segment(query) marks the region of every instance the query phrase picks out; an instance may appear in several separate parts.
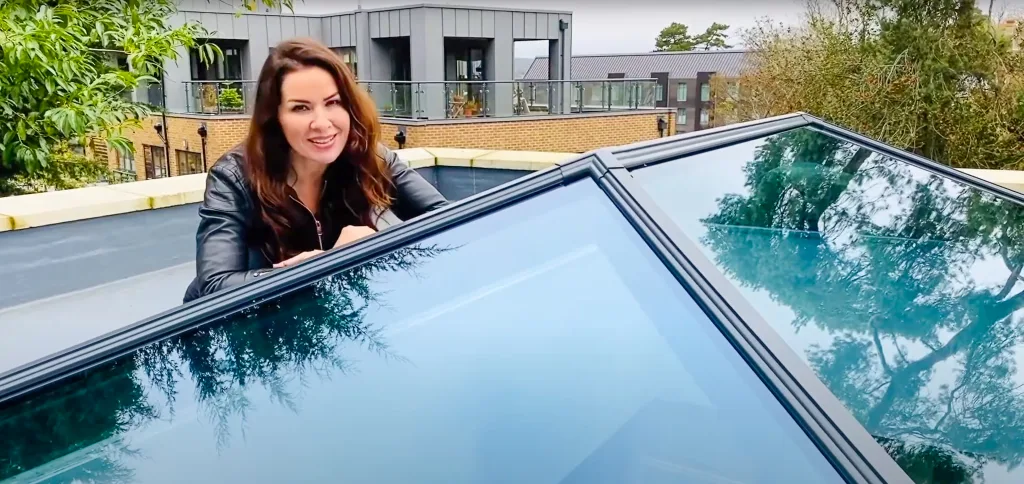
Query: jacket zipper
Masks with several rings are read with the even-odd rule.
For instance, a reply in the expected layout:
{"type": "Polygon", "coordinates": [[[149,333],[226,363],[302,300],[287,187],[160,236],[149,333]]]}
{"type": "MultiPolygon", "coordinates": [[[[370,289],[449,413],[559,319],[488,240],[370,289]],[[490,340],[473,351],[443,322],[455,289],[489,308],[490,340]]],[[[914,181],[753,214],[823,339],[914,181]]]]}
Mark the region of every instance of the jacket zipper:
{"type": "Polygon", "coordinates": [[[320,250],[323,250],[322,233],[322,227],[320,222],[317,218],[315,214],[297,198],[293,196],[290,197],[297,202],[301,206],[309,212],[315,223],[316,230],[317,234],[318,242],[320,250]]]}

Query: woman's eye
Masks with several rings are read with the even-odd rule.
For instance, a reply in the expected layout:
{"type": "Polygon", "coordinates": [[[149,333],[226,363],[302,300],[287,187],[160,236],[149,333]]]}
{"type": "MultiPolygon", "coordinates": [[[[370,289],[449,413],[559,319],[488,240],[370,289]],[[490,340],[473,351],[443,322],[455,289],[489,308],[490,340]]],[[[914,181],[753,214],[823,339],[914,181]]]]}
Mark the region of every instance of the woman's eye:
{"type": "Polygon", "coordinates": [[[341,103],[340,99],[335,99],[328,101],[327,105],[340,105],[341,103]]]}
{"type": "Polygon", "coordinates": [[[295,105],[297,106],[293,106],[292,111],[299,111],[306,110],[307,108],[307,106],[301,105],[295,105]]]}

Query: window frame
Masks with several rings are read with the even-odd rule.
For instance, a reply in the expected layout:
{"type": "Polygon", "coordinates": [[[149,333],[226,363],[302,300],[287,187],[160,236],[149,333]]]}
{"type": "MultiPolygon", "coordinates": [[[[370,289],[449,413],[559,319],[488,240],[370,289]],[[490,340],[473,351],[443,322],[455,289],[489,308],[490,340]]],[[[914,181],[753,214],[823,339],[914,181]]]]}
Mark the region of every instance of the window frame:
{"type": "Polygon", "coordinates": [[[0,403],[123,355],[152,342],[183,333],[253,305],[288,294],[333,273],[345,270],[548,190],[553,190],[590,176],[733,347],[844,478],[851,482],[912,482],[906,474],[774,330],[652,200],[628,171],[695,153],[753,140],[793,128],[810,126],[978,188],[1024,204],[1024,195],[847,131],[802,113],[793,114],[721,127],[609,149],[596,150],[384,230],[340,250],[330,252],[285,271],[275,271],[252,282],[196,300],[0,375],[0,403]]]}
{"type": "Polygon", "coordinates": [[[188,150],[179,149],[175,150],[178,176],[205,173],[207,168],[204,165],[202,158],[202,153],[188,150]],[[193,172],[187,168],[191,165],[188,160],[191,157],[195,157],[197,162],[196,166],[200,170],[193,172]]]}

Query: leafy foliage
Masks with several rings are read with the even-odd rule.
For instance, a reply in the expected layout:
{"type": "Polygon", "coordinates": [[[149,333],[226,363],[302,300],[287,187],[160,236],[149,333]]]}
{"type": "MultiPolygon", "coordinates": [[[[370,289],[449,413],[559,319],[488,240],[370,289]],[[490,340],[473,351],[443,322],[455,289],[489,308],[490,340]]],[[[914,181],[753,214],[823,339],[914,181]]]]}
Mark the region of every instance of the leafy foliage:
{"type": "Polygon", "coordinates": [[[726,32],[729,26],[715,22],[703,33],[691,36],[687,25],[673,22],[659,33],[655,41],[657,51],[681,51],[723,49],[732,47],[726,43],[726,32]]]}
{"type": "Polygon", "coordinates": [[[783,311],[765,311],[775,326],[812,333],[801,352],[820,378],[917,482],[958,484],[984,481],[982,474],[1024,465],[1024,400],[1016,359],[1024,345],[1024,296],[1019,279],[1024,265],[1024,210],[1012,201],[954,184],[943,178],[806,128],[775,135],[759,143],[752,159],[744,164],[745,190],[720,197],[715,213],[703,219],[708,233],[700,239],[729,278],[747,292],[764,291],[783,311]]]}
{"type": "MultiPolygon", "coordinates": [[[[179,60],[178,48],[197,48],[205,63],[221,52],[212,44],[201,44],[198,40],[210,34],[195,22],[175,27],[170,24],[177,3],[173,0],[21,0],[0,2],[0,164],[0,180],[55,179],[72,175],[54,157],[56,146],[69,141],[77,141],[84,146],[91,137],[105,139],[111,147],[121,152],[132,151],[131,143],[124,137],[124,130],[141,127],[140,120],[154,114],[153,106],[132,102],[127,94],[146,82],[154,82],[166,60],[179,60]]],[[[264,5],[291,5],[291,0],[261,0],[264,5]]],[[[257,7],[256,0],[243,0],[239,7],[253,9],[257,7]]],[[[48,186],[58,186],[62,183],[43,182],[48,186]]],[[[21,182],[12,182],[17,186],[27,186],[21,182]]],[[[82,180],[70,180],[71,185],[82,180]]]]}
{"type": "Polygon", "coordinates": [[[51,149],[48,164],[46,168],[30,175],[22,173],[7,177],[0,177],[0,194],[15,195],[34,193],[47,191],[80,188],[98,180],[105,179],[111,176],[111,171],[106,162],[87,157],[71,150],[67,143],[60,143],[51,149]]]}
{"type": "Polygon", "coordinates": [[[830,5],[819,4],[807,12],[807,22],[792,28],[765,22],[743,34],[749,50],[747,67],[738,79],[717,78],[712,81],[712,124],[716,125],[802,111],[952,166],[976,168],[1024,168],[1024,52],[1012,50],[1013,36],[1002,34],[971,0],[836,0],[830,5]]]}

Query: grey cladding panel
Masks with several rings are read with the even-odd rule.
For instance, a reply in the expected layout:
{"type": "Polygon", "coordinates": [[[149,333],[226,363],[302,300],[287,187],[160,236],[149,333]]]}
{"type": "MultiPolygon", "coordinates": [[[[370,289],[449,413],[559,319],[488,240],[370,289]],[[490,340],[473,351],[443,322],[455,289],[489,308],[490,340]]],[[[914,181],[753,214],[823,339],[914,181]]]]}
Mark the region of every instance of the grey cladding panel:
{"type": "MultiPolygon", "coordinates": [[[[199,13],[189,12],[185,12],[185,21],[188,23],[197,23],[201,22],[201,17],[199,13]]],[[[213,30],[216,26],[207,26],[208,30],[213,30]]]]}
{"type": "Polygon", "coordinates": [[[455,10],[451,9],[442,9],[442,32],[445,37],[454,37],[456,34],[456,17],[455,10]]]}
{"type": "Polygon", "coordinates": [[[469,10],[469,30],[468,35],[471,37],[478,38],[483,37],[482,32],[482,12],[479,10],[469,10]]]}
{"type": "Polygon", "coordinates": [[[399,37],[401,34],[401,11],[397,10],[389,12],[389,36],[394,37],[399,37]]]}
{"type": "Polygon", "coordinates": [[[295,37],[295,17],[280,17],[281,27],[281,36],[282,40],[291,39],[295,37]]]}
{"type": "Polygon", "coordinates": [[[277,16],[264,16],[267,25],[266,28],[268,44],[270,47],[274,47],[283,40],[282,37],[281,18],[277,16]]]}
{"type": "Polygon", "coordinates": [[[232,21],[233,15],[221,13],[216,15],[216,22],[218,33],[218,37],[221,38],[234,39],[239,37],[234,31],[234,25],[232,21]]]}
{"type": "MultiPolygon", "coordinates": [[[[494,38],[496,33],[495,20],[495,16],[496,12],[491,10],[482,11],[482,37],[489,38],[494,38]]],[[[508,25],[508,30],[511,30],[511,19],[510,15],[507,21],[508,25]]]]}
{"type": "Polygon", "coordinates": [[[217,14],[213,13],[200,13],[200,21],[212,34],[213,32],[212,38],[223,38],[222,34],[219,31],[217,23],[217,14]]]}
{"type": "Polygon", "coordinates": [[[344,17],[347,22],[343,21],[343,25],[347,24],[347,28],[345,30],[343,35],[345,43],[345,46],[356,46],[357,42],[357,21],[355,15],[348,15],[344,17]]]}
{"type": "Polygon", "coordinates": [[[391,33],[390,14],[392,12],[387,11],[379,13],[379,21],[380,37],[384,38],[391,37],[391,33]]]}
{"type": "Polygon", "coordinates": [[[372,38],[378,38],[380,35],[380,12],[368,12],[369,36],[372,38]]]}
{"type": "Polygon", "coordinates": [[[181,27],[187,23],[186,13],[178,11],[168,20],[168,24],[173,28],[181,27]]]}
{"type": "Polygon", "coordinates": [[[250,39],[249,30],[249,20],[252,16],[246,16],[236,17],[232,15],[233,32],[237,39],[250,39]]]}
{"type": "Polygon", "coordinates": [[[553,15],[545,14],[537,14],[537,37],[543,39],[549,38],[548,32],[549,18],[553,15]]]}
{"type": "Polygon", "coordinates": [[[548,19],[547,38],[550,40],[558,40],[559,25],[559,21],[560,19],[559,15],[551,14],[547,15],[548,19]]]}
{"type": "Polygon", "coordinates": [[[404,9],[400,11],[399,28],[399,35],[404,36],[411,36],[411,13],[409,9],[404,9]]]}
{"type": "Polygon", "coordinates": [[[456,19],[456,37],[469,37],[469,11],[465,9],[455,9],[456,19]]]}
{"type": "Polygon", "coordinates": [[[333,17],[331,20],[331,27],[332,45],[336,46],[340,46],[343,42],[342,35],[342,17],[333,17]]]}
{"type": "Polygon", "coordinates": [[[513,32],[513,37],[516,39],[521,39],[525,38],[525,12],[512,12],[513,32]]]}
{"type": "Polygon", "coordinates": [[[537,37],[537,14],[532,12],[528,13],[525,13],[524,24],[525,29],[524,32],[524,37],[526,38],[533,39],[537,37]]]}
{"type": "Polygon", "coordinates": [[[309,32],[309,36],[316,39],[326,43],[328,39],[323,35],[322,26],[323,28],[323,21],[320,19],[309,19],[308,26],[309,32]]]}
{"type": "Polygon", "coordinates": [[[317,22],[316,20],[303,17],[295,17],[295,36],[300,37],[310,37],[310,23],[317,22]]]}

